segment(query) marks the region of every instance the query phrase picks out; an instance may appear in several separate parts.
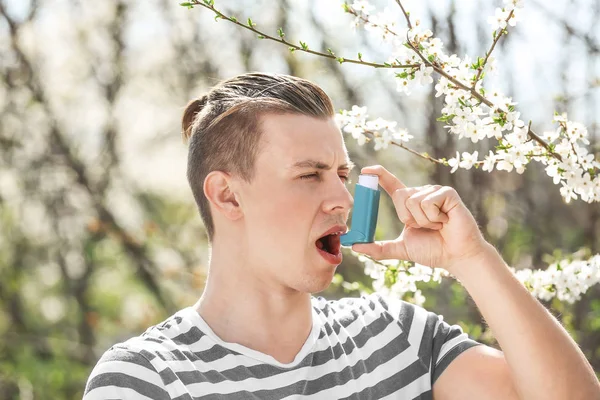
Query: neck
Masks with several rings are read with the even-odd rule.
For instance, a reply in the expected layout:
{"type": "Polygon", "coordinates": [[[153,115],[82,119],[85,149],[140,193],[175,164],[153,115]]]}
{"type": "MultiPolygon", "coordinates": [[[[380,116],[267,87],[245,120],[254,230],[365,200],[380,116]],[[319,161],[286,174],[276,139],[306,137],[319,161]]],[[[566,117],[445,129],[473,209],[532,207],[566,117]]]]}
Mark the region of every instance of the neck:
{"type": "Polygon", "coordinates": [[[312,328],[312,312],[309,293],[299,292],[260,275],[260,265],[253,265],[251,258],[242,246],[220,246],[215,243],[212,248],[212,254],[207,282],[203,293],[194,308],[222,341],[236,343],[272,356],[279,361],[286,363],[292,361],[306,340],[312,328]],[[232,247],[239,250],[231,251],[232,247]]]}

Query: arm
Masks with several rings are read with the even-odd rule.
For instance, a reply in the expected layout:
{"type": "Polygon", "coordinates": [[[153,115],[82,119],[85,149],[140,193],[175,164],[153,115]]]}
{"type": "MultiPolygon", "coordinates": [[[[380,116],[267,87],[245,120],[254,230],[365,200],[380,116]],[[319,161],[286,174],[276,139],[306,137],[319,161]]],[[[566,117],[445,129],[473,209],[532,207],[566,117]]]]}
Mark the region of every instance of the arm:
{"type": "MultiPolygon", "coordinates": [[[[440,378],[440,388],[433,388],[437,399],[453,399],[458,397],[442,395],[451,392],[454,386],[458,386],[463,380],[460,376],[459,368],[471,375],[479,368],[492,372],[491,374],[477,373],[477,376],[483,377],[487,384],[501,388],[503,380],[507,384],[511,379],[521,399],[600,399],[600,387],[593,370],[577,345],[555,318],[538,302],[514,276],[495,249],[490,244],[480,255],[470,260],[465,260],[463,266],[454,269],[457,273],[457,277],[465,287],[473,299],[492,330],[503,352],[497,354],[482,348],[471,355],[465,353],[465,359],[458,362],[456,366],[449,366],[449,379],[440,378]]],[[[482,387],[481,394],[487,389],[482,387]]]]}
{"type": "Polygon", "coordinates": [[[362,168],[362,173],[376,173],[380,179],[380,184],[393,200],[399,219],[406,225],[398,239],[366,244],[354,244],[353,250],[367,254],[376,259],[398,259],[412,261],[424,265],[446,269],[460,280],[473,299],[492,330],[504,353],[494,352],[489,347],[479,346],[464,352],[448,367],[434,387],[436,399],[482,398],[493,399],[517,398],[528,399],[600,399],[600,386],[591,367],[576,344],[562,327],[513,275],[493,246],[485,241],[474,218],[453,188],[429,185],[410,189],[382,166],[362,168]],[[499,388],[507,388],[508,394],[501,392],[499,388]]]}

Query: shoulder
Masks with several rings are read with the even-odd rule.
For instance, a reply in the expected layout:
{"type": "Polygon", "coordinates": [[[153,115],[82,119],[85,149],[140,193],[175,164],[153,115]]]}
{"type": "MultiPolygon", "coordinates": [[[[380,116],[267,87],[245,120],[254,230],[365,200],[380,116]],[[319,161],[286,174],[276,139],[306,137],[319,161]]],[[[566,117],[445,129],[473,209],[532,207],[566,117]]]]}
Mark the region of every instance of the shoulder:
{"type": "Polygon", "coordinates": [[[164,387],[164,383],[162,378],[148,358],[139,350],[121,343],[113,346],[104,353],[93,369],[87,381],[84,393],[84,400],[100,399],[117,397],[124,399],[130,399],[147,397],[154,399],[168,399],[169,397],[164,387]]]}
{"type": "Polygon", "coordinates": [[[149,327],[145,332],[138,336],[133,337],[124,342],[116,344],[105,351],[89,375],[85,389],[84,400],[112,398],[133,399],[143,398],[162,399],[170,399],[164,385],[172,380],[163,360],[173,356],[179,347],[190,341],[196,340],[199,333],[192,329],[193,325],[183,317],[184,313],[181,310],[160,323],[149,327]]]}
{"type": "Polygon", "coordinates": [[[337,300],[327,300],[321,297],[313,299],[313,306],[332,319],[339,321],[344,327],[344,321],[353,321],[359,319],[366,325],[373,327],[372,332],[380,324],[383,330],[390,325],[399,327],[399,334],[396,339],[404,342],[406,347],[414,350],[421,363],[429,369],[432,384],[436,380],[451,362],[460,354],[479,343],[469,338],[459,325],[445,322],[443,316],[427,310],[421,307],[394,297],[376,292],[356,298],[344,298],[337,300]]]}

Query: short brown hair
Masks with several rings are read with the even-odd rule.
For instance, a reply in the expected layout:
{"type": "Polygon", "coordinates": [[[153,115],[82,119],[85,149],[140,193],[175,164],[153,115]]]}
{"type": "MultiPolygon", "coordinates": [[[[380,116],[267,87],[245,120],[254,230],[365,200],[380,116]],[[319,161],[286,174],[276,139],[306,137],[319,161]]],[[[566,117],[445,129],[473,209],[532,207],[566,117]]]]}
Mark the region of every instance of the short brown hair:
{"type": "Polygon", "coordinates": [[[315,84],[305,79],[283,74],[247,73],[220,82],[201,98],[192,100],[187,104],[182,120],[182,133],[184,140],[189,142],[187,177],[210,241],[214,238],[215,229],[208,201],[203,190],[204,180],[209,173],[216,170],[234,174],[250,184],[254,176],[254,166],[256,157],[260,149],[261,127],[261,117],[269,113],[280,114],[292,113],[326,119],[334,115],[334,109],[331,100],[325,92],[315,84]]]}

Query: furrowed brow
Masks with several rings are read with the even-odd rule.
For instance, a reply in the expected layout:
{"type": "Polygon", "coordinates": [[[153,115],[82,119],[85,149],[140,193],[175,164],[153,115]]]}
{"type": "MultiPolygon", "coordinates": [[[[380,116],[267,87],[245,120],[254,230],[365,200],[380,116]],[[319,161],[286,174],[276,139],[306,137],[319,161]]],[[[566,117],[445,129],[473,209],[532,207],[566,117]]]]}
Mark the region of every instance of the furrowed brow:
{"type": "MultiPolygon", "coordinates": [[[[297,169],[308,168],[313,168],[323,170],[330,170],[332,167],[320,161],[308,159],[308,160],[299,161],[291,167],[297,169]]],[[[338,170],[346,170],[351,171],[355,167],[354,163],[348,160],[346,164],[343,164],[338,167],[338,170]]]]}

